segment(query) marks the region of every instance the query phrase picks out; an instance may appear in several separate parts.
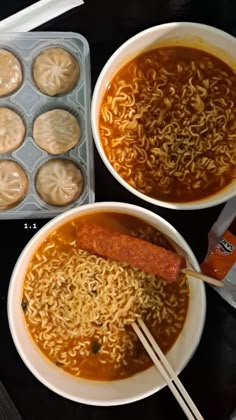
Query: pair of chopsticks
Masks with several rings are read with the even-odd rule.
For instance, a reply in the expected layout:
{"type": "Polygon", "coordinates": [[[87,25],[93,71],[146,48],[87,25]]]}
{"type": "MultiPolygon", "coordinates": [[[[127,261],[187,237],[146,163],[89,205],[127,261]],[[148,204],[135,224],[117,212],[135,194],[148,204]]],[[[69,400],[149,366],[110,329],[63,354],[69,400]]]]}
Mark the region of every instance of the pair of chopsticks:
{"type": "Polygon", "coordinates": [[[152,335],[145,324],[142,319],[138,319],[137,321],[131,324],[136,334],[142,343],[158,370],[161,375],[166,381],[168,386],[178,402],[188,419],[193,420],[203,420],[202,416],[189,395],[168,361],[152,335]]]}

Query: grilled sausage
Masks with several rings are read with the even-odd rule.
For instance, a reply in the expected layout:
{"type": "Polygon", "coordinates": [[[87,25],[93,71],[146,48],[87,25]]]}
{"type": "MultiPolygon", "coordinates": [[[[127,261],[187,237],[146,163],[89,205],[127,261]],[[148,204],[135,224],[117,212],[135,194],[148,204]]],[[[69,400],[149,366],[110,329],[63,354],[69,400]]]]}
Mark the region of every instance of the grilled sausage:
{"type": "Polygon", "coordinates": [[[173,252],[143,240],[124,234],[112,230],[96,224],[84,222],[78,228],[76,234],[77,245],[82,249],[99,255],[126,263],[134,267],[141,269],[146,272],[157,275],[170,282],[176,281],[178,279],[181,269],[187,265],[184,257],[180,256],[173,252]]]}

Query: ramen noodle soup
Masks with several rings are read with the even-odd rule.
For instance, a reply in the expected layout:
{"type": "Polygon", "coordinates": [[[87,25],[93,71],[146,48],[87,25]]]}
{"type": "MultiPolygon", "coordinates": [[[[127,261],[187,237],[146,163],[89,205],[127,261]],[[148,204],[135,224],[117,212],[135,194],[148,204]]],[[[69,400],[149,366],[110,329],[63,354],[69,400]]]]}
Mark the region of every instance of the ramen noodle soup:
{"type": "Polygon", "coordinates": [[[171,202],[187,202],[202,199],[218,192],[236,179],[236,72],[218,58],[206,52],[193,48],[176,46],[155,49],[137,57],[124,66],[115,76],[107,88],[101,104],[99,122],[101,142],[108,159],[118,174],[135,189],[153,198],[171,202]]]}
{"type": "Polygon", "coordinates": [[[34,341],[47,358],[59,368],[79,377],[95,380],[112,380],[125,378],[144,370],[153,364],[132,328],[131,323],[141,316],[164,352],[168,352],[181,332],[187,315],[189,298],[189,289],[184,274],[175,282],[169,283],[158,277],[117,261],[100,257],[78,248],[76,234],[82,222],[89,222],[140,238],[169,249],[173,249],[169,241],[153,227],[134,217],[119,213],[104,213],[95,212],[80,217],[63,225],[51,234],[38,249],[30,263],[24,281],[22,303],[26,324],[34,341]]]}

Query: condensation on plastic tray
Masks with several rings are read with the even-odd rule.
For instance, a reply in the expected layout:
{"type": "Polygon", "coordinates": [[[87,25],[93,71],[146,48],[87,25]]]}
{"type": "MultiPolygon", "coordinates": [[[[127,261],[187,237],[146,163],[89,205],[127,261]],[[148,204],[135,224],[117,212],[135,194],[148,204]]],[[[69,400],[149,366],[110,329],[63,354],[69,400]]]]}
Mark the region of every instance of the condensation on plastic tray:
{"type": "Polygon", "coordinates": [[[10,95],[0,98],[0,107],[7,107],[18,113],[22,118],[26,126],[26,135],[23,144],[17,149],[10,153],[0,154],[0,160],[10,159],[16,161],[25,169],[29,179],[29,187],[28,194],[22,202],[13,208],[0,211],[0,219],[35,218],[51,218],[70,208],[93,202],[95,198],[94,191],[94,176],[93,145],[90,124],[90,105],[91,91],[89,47],[85,38],[78,33],[36,32],[29,33],[0,33],[0,47],[13,53],[21,63],[23,72],[23,83],[17,91],[10,95]],[[79,198],[67,206],[52,206],[42,201],[35,188],[35,178],[38,170],[45,161],[56,158],[66,158],[77,164],[83,174],[84,180],[83,190],[79,198]],[[35,58],[44,50],[52,47],[61,47],[73,55],[79,63],[80,73],[78,81],[73,89],[67,93],[56,97],[52,97],[42,94],[37,88],[32,77],[32,68],[35,58]],[[72,113],[78,120],[81,131],[80,141],[76,147],[62,155],[52,155],[39,148],[34,141],[32,135],[34,121],[37,116],[52,109],[64,109],[72,113]]]}

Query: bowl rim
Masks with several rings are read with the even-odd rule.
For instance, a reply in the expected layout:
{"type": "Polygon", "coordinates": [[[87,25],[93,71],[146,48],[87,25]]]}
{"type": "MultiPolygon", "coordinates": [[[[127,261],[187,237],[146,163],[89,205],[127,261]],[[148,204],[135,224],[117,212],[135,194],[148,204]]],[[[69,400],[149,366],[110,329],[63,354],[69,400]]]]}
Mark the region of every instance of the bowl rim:
{"type": "MultiPolygon", "coordinates": [[[[156,206],[178,210],[195,210],[207,208],[222,204],[236,195],[236,181],[232,182],[232,186],[235,182],[235,191],[226,191],[231,184],[218,192],[201,199],[187,202],[170,202],[153,198],[139,191],[126,182],[114,169],[107,157],[101,143],[99,130],[97,122],[97,114],[98,98],[102,89],[104,89],[104,77],[114,60],[129,46],[148,34],[154,33],[166,28],[173,29],[181,26],[185,28],[196,28],[200,31],[203,30],[210,33],[219,35],[223,38],[233,41],[236,47],[236,38],[222,30],[209,25],[192,22],[172,22],[156,25],[139,32],[120,45],[109,58],[103,67],[97,79],[92,96],[91,107],[91,124],[94,141],[98,152],[104,164],[114,178],[127,190],[139,198],[156,206]]],[[[111,79],[106,82],[107,85],[111,79]]]]}
{"type": "MultiPolygon", "coordinates": [[[[14,307],[15,303],[13,300],[14,290],[19,279],[18,272],[21,268],[23,262],[22,268],[26,267],[35,251],[34,244],[40,244],[54,226],[59,226],[84,212],[96,210],[105,211],[118,211],[134,213],[137,217],[144,218],[148,215],[168,228],[176,240],[177,237],[183,246],[183,248],[194,264],[196,269],[200,269],[197,261],[189,245],[178,231],[168,222],[160,216],[151,211],[139,206],[127,203],[117,202],[102,202],[100,203],[92,203],[66,211],[48,222],[33,236],[23,249],[16,263],[11,276],[8,292],[7,303],[7,310],[9,326],[12,338],[16,348],[22,360],[31,373],[42,383],[48,388],[60,395],[70,400],[90,405],[103,406],[122,405],[143,399],[155,393],[164,387],[167,384],[152,386],[146,391],[139,391],[135,397],[121,397],[119,396],[111,401],[110,399],[97,400],[94,398],[82,398],[69,392],[65,392],[60,389],[60,385],[53,383],[49,378],[45,378],[41,372],[34,366],[34,362],[28,359],[19,337],[21,331],[17,331],[15,317],[14,307]],[[28,253],[28,257],[26,263],[24,262],[28,253]]],[[[194,345],[186,358],[180,363],[180,367],[177,371],[177,373],[183,370],[193,356],[199,344],[205,324],[206,310],[206,302],[205,285],[199,282],[198,288],[200,295],[202,310],[198,320],[197,334],[194,345]]],[[[23,276],[21,273],[21,287],[23,282],[23,276]]],[[[34,342],[32,338],[32,349],[34,346],[34,342]]],[[[48,361],[45,356],[45,366],[48,361]]],[[[23,322],[19,329],[23,328],[23,322]]],[[[129,378],[122,380],[124,381],[129,380],[129,378]]],[[[85,381],[81,377],[80,381],[85,381]]],[[[99,383],[101,381],[92,381],[99,383]]]]}

